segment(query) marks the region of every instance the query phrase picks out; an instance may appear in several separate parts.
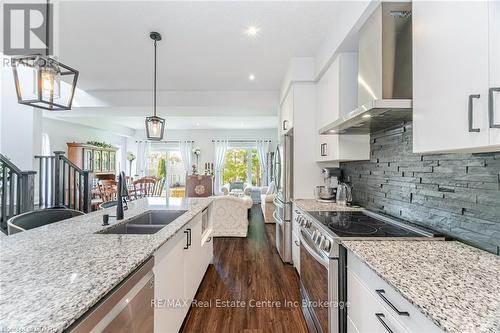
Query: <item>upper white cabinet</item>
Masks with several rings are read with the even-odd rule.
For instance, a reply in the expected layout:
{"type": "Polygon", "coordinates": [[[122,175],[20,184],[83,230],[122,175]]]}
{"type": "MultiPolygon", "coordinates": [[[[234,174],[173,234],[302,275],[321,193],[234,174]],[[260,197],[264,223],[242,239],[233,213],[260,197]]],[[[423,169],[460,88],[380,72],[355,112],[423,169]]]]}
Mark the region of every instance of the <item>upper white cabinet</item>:
{"type": "Polygon", "coordinates": [[[317,93],[318,105],[316,119],[316,128],[317,130],[315,148],[315,157],[317,162],[334,161],[360,160],[369,159],[369,135],[322,135],[318,134],[319,129],[335,121],[353,110],[357,107],[357,70],[358,66],[357,53],[341,53],[333,62],[318,82],[317,87],[317,93]]]}
{"type": "Polygon", "coordinates": [[[500,146],[500,128],[496,128],[494,123],[500,123],[499,92],[495,93],[491,88],[499,87],[500,67],[499,62],[500,24],[496,18],[500,17],[499,3],[492,1],[447,2],[443,1],[414,1],[413,6],[413,109],[414,132],[413,149],[417,153],[430,152],[463,151],[473,152],[498,150],[500,146]],[[490,115],[488,110],[489,94],[493,97],[490,115]]]}
{"type": "Polygon", "coordinates": [[[294,106],[294,102],[293,98],[294,94],[293,92],[294,86],[292,85],[289,90],[281,106],[280,115],[280,119],[279,130],[280,134],[288,132],[293,126],[294,106]]]}

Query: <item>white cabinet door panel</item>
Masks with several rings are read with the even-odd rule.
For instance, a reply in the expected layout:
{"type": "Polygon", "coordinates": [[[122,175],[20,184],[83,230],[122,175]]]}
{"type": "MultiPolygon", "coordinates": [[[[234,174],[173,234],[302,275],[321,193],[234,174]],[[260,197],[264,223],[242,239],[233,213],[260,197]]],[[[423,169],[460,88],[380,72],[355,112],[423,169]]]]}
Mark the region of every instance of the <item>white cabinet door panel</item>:
{"type": "MultiPolygon", "coordinates": [[[[500,48],[500,1],[489,1],[489,64],[490,74],[489,79],[490,83],[489,87],[494,89],[491,91],[492,97],[492,119],[495,125],[500,125],[500,48]]],[[[490,145],[500,145],[500,128],[494,127],[490,129],[490,145]]]]}
{"type": "Polygon", "coordinates": [[[154,310],[154,331],[158,333],[171,332],[177,332],[181,326],[189,307],[181,303],[184,301],[184,275],[182,274],[184,267],[184,247],[186,240],[183,233],[181,232],[155,252],[155,265],[153,270],[155,277],[155,288],[154,292],[157,305],[154,310]],[[170,304],[167,302],[175,302],[170,304]]]}
{"type": "Polygon", "coordinates": [[[479,1],[455,2],[451,5],[445,1],[415,1],[413,5],[413,94],[414,152],[430,152],[464,150],[480,147],[487,147],[489,143],[489,133],[487,112],[488,70],[488,1],[479,1]],[[478,128],[480,132],[469,132],[468,103],[470,95],[481,95],[473,101],[473,127],[478,128]]]}

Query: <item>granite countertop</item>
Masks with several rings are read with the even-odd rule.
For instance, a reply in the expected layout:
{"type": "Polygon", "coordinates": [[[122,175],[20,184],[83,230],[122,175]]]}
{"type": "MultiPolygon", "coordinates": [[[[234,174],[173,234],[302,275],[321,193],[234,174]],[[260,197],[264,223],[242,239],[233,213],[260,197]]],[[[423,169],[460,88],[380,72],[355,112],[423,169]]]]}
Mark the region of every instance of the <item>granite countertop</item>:
{"type": "Polygon", "coordinates": [[[492,254],[455,241],[343,241],[344,246],[350,250],[404,297],[443,330],[449,332],[500,332],[500,257],[492,254]]]}
{"type": "Polygon", "coordinates": [[[356,211],[363,210],[363,208],[358,206],[350,206],[340,205],[336,203],[330,203],[320,202],[314,199],[292,199],[292,202],[295,203],[298,208],[304,211],[356,211]]]}
{"type": "MultiPolygon", "coordinates": [[[[95,212],[6,237],[0,238],[0,331],[38,331],[61,332],[90,309],[96,303],[153,254],[162,245],[194,217],[212,202],[211,198],[168,199],[162,198],[148,198],[129,203],[129,208],[125,213],[125,220],[149,210],[168,209],[187,209],[187,212],[155,234],[149,235],[132,235],[96,234],[95,232],[108,228],[102,226],[102,215],[106,213],[114,215],[115,207],[95,212]]],[[[117,224],[112,217],[109,224],[117,224]]]]}

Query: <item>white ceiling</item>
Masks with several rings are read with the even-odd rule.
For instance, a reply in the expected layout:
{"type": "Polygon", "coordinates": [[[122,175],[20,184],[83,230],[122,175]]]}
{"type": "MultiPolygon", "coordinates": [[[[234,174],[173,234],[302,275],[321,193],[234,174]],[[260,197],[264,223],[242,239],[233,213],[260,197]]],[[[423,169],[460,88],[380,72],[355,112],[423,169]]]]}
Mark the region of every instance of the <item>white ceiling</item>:
{"type": "Polygon", "coordinates": [[[197,2],[185,1],[70,1],[60,3],[59,56],[64,61],[80,70],[79,86],[85,90],[148,90],[152,88],[152,67],[153,43],[149,36],[149,31],[159,31],[164,39],[158,43],[158,83],[160,89],[173,90],[279,90],[290,57],[314,56],[335,18],[338,2],[328,1],[264,1],[256,2],[222,1],[218,2],[204,1],[197,2]],[[259,36],[255,38],[248,37],[244,32],[249,25],[259,26],[259,36]],[[250,73],[257,77],[253,82],[248,79],[250,73]]]}
{"type": "Polygon", "coordinates": [[[183,129],[274,128],[278,125],[279,90],[291,57],[314,57],[340,12],[340,3],[333,1],[76,1],[61,1],[59,8],[56,49],[61,61],[80,70],[78,88],[84,90],[77,93],[74,109],[67,113],[51,114],[51,118],[107,129],[125,128],[126,132],[144,127],[144,114],[152,111],[153,42],[149,37],[149,31],[159,31],[164,39],[158,43],[158,60],[159,114],[166,117],[169,128],[183,129]],[[258,37],[250,37],[244,33],[249,26],[258,26],[258,37]],[[256,76],[254,81],[249,80],[250,73],[256,76]],[[177,110],[184,110],[185,114],[178,114],[177,110]]]}

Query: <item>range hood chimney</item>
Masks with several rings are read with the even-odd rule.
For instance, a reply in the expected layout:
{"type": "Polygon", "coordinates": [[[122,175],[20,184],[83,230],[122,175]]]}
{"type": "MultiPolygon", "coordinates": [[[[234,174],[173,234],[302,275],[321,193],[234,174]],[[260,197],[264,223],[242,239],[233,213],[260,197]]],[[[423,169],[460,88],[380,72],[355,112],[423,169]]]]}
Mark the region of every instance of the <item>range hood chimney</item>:
{"type": "Polygon", "coordinates": [[[359,31],[358,72],[358,108],[320,130],[320,134],[368,134],[394,126],[406,121],[412,121],[412,39],[411,2],[383,2],[378,6],[359,31]]]}

